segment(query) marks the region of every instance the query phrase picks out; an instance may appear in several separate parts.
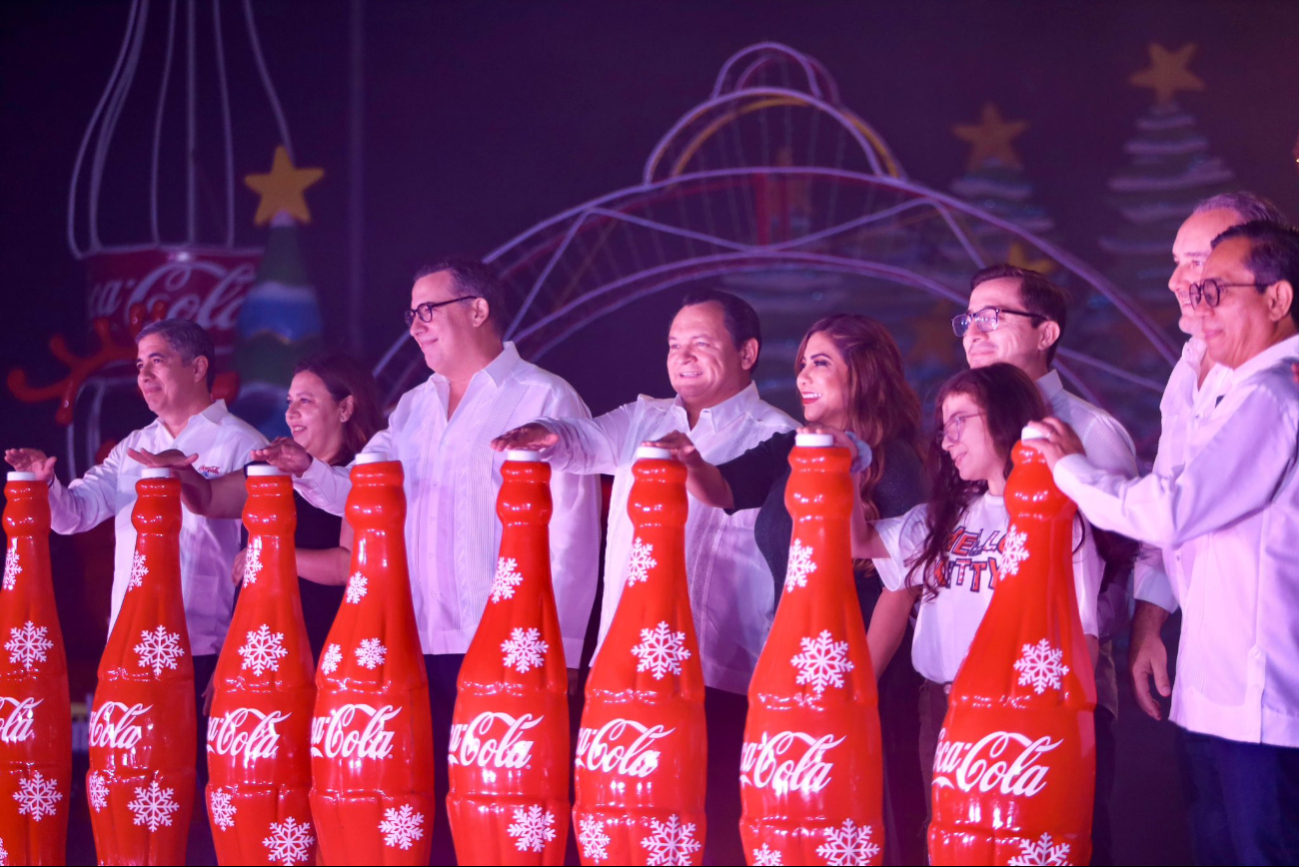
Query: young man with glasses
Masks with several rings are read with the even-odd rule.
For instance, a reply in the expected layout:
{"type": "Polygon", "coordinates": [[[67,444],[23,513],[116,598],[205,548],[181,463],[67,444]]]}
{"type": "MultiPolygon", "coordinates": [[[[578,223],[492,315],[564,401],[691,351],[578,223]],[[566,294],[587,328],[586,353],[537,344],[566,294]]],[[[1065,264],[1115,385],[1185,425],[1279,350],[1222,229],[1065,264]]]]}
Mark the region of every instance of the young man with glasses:
{"type": "Polygon", "coordinates": [[[1229,228],[1214,239],[1200,279],[1186,286],[1208,360],[1226,371],[1198,407],[1177,467],[1132,481],[1104,471],[1085,457],[1075,434],[1055,418],[1039,425],[1047,437],[1038,441],[1059,485],[1091,522],[1162,547],[1177,602],[1184,610],[1171,718],[1179,727],[1187,774],[1184,782],[1197,864],[1299,864],[1299,555],[1294,544],[1299,534],[1299,392],[1291,367],[1299,355],[1299,231],[1275,223],[1254,221],[1229,228]]]}
{"type": "MultiPolygon", "coordinates": [[[[973,275],[968,311],[952,319],[955,333],[962,338],[969,367],[980,368],[999,362],[1011,363],[1034,380],[1052,415],[1065,420],[1079,432],[1089,458],[1097,465],[1128,479],[1138,475],[1134,443],[1122,425],[1108,412],[1065,390],[1059,373],[1051,366],[1067,323],[1068,295],[1039,272],[1003,264],[986,268],[973,275]]],[[[1096,712],[1097,770],[1095,816],[1093,824],[1093,864],[1111,864],[1109,810],[1115,762],[1113,726],[1118,710],[1118,688],[1111,641],[1127,627],[1127,581],[1136,553],[1136,545],[1113,534],[1097,533],[1097,546],[1107,565],[1098,607],[1100,650],[1096,673],[1098,701],[1096,712]]],[[[1154,567],[1146,561],[1136,567],[1139,573],[1154,567]]],[[[1138,582],[1147,580],[1138,573],[1138,582]]]]}
{"type": "MultiPolygon", "coordinates": [[[[403,319],[433,375],[401,397],[386,429],[375,435],[362,452],[381,453],[404,463],[407,506],[406,535],[413,601],[428,674],[434,731],[435,782],[438,806],[433,831],[433,863],[455,863],[445,808],[448,742],[460,665],[484,610],[495,574],[501,531],[495,508],[505,454],[491,449],[491,439],[541,415],[590,419],[588,409],[568,382],[524,360],[502,334],[507,323],[505,287],[488,267],[474,260],[451,257],[419,272],[403,319]]],[[[554,508],[550,524],[551,567],[568,668],[577,669],[596,588],[599,548],[599,489],[596,477],[555,471],[549,484],[554,508]]],[[[295,487],[312,505],[342,515],[350,487],[348,468],[333,468],[315,460],[292,440],[280,439],[257,455],[295,475],[295,487]]]]}

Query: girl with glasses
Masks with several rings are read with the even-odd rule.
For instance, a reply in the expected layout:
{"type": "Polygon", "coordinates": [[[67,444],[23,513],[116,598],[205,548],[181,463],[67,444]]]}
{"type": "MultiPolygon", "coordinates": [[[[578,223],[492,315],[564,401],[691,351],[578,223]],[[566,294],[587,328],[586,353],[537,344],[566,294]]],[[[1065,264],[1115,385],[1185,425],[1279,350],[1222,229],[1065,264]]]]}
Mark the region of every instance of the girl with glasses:
{"type": "MultiPolygon", "coordinates": [[[[931,779],[934,755],[947,708],[948,693],[1005,570],[1010,566],[1004,555],[1010,522],[1003,495],[1012,468],[1011,451],[1028,421],[1043,419],[1047,411],[1037,387],[1025,373],[1010,364],[999,363],[962,372],[949,379],[940,390],[936,410],[936,433],[931,453],[929,501],[901,516],[854,527],[854,555],[872,558],[887,589],[909,591],[918,602],[911,654],[915,670],[924,678],[920,698],[919,746],[926,790],[931,779]]],[[[1075,525],[1073,568],[1081,619],[1095,663],[1097,626],[1096,603],[1104,567],[1091,536],[1079,519],[1075,525]]]]}

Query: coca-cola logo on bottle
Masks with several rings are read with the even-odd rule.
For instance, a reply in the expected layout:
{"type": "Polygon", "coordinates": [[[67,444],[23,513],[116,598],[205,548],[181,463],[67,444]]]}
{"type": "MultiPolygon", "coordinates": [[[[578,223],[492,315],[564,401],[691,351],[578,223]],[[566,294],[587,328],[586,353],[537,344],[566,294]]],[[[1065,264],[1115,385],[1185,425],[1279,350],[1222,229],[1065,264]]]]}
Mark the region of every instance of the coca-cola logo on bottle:
{"type": "Polygon", "coordinates": [[[265,713],[253,708],[240,708],[229,712],[220,717],[212,716],[208,720],[207,751],[219,755],[240,758],[244,761],[252,761],[263,758],[272,758],[277,754],[280,737],[275,725],[285,722],[292,715],[276,711],[265,713]],[[251,725],[246,724],[252,719],[251,725]]]}
{"type": "Polygon", "coordinates": [[[940,787],[954,787],[968,793],[977,789],[982,794],[997,788],[1001,794],[1032,797],[1045,788],[1050,767],[1037,761],[1063,744],[1063,740],[1052,740],[1048,735],[1034,739],[1017,732],[997,731],[987,734],[977,742],[947,741],[945,728],[941,732],[934,765],[934,785],[940,787]]]}
{"type": "Polygon", "coordinates": [[[91,714],[90,723],[89,744],[91,748],[99,748],[131,750],[143,739],[144,715],[153,708],[137,703],[129,706],[122,702],[114,701],[105,701],[91,714]]]}
{"type": "Polygon", "coordinates": [[[30,698],[21,699],[0,695],[0,744],[16,744],[25,742],[33,736],[35,709],[44,701],[30,698]]]}
{"type": "Polygon", "coordinates": [[[526,714],[516,718],[504,712],[482,712],[469,723],[452,725],[448,761],[450,765],[470,766],[475,764],[480,768],[507,769],[522,769],[528,767],[533,744],[533,740],[522,740],[522,734],[540,724],[545,717],[526,714]],[[490,737],[498,722],[503,731],[499,738],[490,737]]]}
{"type": "Polygon", "coordinates": [[[385,759],[393,754],[394,732],[386,730],[386,723],[398,716],[402,709],[387,704],[377,709],[367,704],[356,703],[340,705],[325,716],[314,717],[312,722],[311,753],[314,757],[333,758],[385,759]]]}
{"type": "Polygon", "coordinates": [[[844,742],[847,738],[825,735],[817,738],[802,732],[784,731],[773,735],[763,732],[758,742],[744,742],[742,753],[741,782],[761,789],[770,786],[777,795],[784,796],[792,790],[803,795],[810,795],[820,792],[829,784],[834,765],[825,759],[827,753],[844,742]]]}
{"type": "Polygon", "coordinates": [[[231,251],[152,248],[94,255],[87,260],[90,277],[89,313],[91,317],[109,317],[117,326],[125,327],[131,305],[141,303],[148,307],[160,300],[166,304],[166,316],[190,319],[209,331],[219,347],[232,345],[239,311],[256,275],[258,255],[231,251]]]}
{"type": "Polygon", "coordinates": [[[659,725],[648,727],[634,720],[618,718],[605,723],[600,729],[580,728],[575,766],[594,772],[614,774],[642,779],[648,777],[658,768],[661,751],[650,749],[652,744],[672,734],[675,730],[659,725]]]}

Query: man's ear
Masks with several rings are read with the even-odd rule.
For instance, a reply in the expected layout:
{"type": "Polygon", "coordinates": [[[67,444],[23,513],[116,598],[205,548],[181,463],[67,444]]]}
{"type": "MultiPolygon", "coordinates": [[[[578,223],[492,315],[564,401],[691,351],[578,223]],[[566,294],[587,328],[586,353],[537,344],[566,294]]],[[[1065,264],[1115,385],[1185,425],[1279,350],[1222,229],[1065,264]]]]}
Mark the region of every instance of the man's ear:
{"type": "Polygon", "coordinates": [[[209,360],[207,356],[203,355],[197,355],[194,360],[195,381],[200,382],[206,382],[207,373],[209,368],[209,360]]]}
{"type": "Polygon", "coordinates": [[[1061,330],[1059,324],[1052,320],[1046,320],[1040,328],[1039,335],[1039,348],[1045,351],[1055,344],[1060,338],[1061,330]]]}
{"type": "Polygon", "coordinates": [[[1290,316],[1291,307],[1294,302],[1294,288],[1288,280],[1282,280],[1273,284],[1266,289],[1269,317],[1271,321],[1277,322],[1290,316]]]}
{"type": "Polygon", "coordinates": [[[760,349],[760,342],[755,338],[749,338],[742,346],[740,350],[741,367],[746,371],[751,372],[756,365],[759,357],[760,349]]]}
{"type": "Polygon", "coordinates": [[[491,312],[489,303],[486,298],[476,297],[471,303],[472,324],[476,327],[481,327],[489,321],[491,312]]]}

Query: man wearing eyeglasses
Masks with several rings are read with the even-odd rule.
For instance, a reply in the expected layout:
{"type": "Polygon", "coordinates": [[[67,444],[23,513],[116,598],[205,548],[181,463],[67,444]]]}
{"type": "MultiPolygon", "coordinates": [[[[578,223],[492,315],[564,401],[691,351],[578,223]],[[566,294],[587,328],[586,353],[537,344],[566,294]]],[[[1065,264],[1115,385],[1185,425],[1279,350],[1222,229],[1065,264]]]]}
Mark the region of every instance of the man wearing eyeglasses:
{"type": "MultiPolygon", "coordinates": [[[[1201,321],[1191,301],[1191,286],[1203,278],[1204,266],[1212,251],[1214,238],[1228,229],[1255,219],[1284,224],[1286,220],[1273,204],[1252,193],[1241,191],[1214,196],[1199,203],[1177,231],[1172,250],[1175,266],[1167,285],[1181,307],[1179,327],[1188,337],[1179,360],[1173,369],[1161,401],[1161,435],[1152,472],[1167,476],[1184,465],[1186,441],[1199,419],[1212,408],[1211,402],[1225,368],[1215,366],[1208,355],[1200,333],[1201,321]]],[[[1164,574],[1164,558],[1173,555],[1148,546],[1142,550],[1142,558],[1157,567],[1143,574],[1139,570],[1134,587],[1135,605],[1129,651],[1129,669],[1137,703],[1152,719],[1162,719],[1161,706],[1152,694],[1150,684],[1152,678],[1159,693],[1166,698],[1172,694],[1166,651],[1160,632],[1169,614],[1178,608],[1171,584],[1164,574]]]]}
{"type": "MultiPolygon", "coordinates": [[[[954,332],[962,338],[967,360],[972,369],[1004,361],[1018,367],[1034,380],[1053,413],[1078,429],[1089,459],[1126,479],[1137,475],[1135,448],[1130,435],[1111,414],[1065,389],[1059,373],[1051,367],[1067,322],[1068,295],[1038,272],[1003,264],[985,268],[973,276],[968,311],[953,318],[954,332]]],[[[1128,615],[1126,585],[1136,552],[1136,545],[1112,534],[1097,533],[1096,544],[1107,565],[1098,606],[1100,644],[1096,675],[1098,702],[1096,713],[1097,771],[1093,834],[1093,864],[1111,864],[1109,809],[1115,762],[1113,726],[1118,710],[1117,675],[1113,660],[1112,639],[1123,632],[1128,615]]],[[[1149,562],[1138,564],[1138,573],[1154,568],[1149,562]]]]}
{"type": "Polygon", "coordinates": [[[1039,444],[1060,487],[1093,523],[1165,548],[1174,595],[1183,612],[1177,681],[1174,686],[1171,719],[1180,727],[1187,760],[1191,831],[1197,863],[1299,864],[1299,548],[1299,391],[1291,367],[1299,355],[1299,308],[1294,301],[1299,279],[1299,231],[1274,223],[1255,221],[1228,229],[1215,239],[1201,279],[1186,288],[1208,359],[1226,370],[1185,441],[1182,466],[1131,481],[1102,470],[1084,456],[1076,434],[1057,418],[1038,425],[1047,436],[1039,444]]]}
{"type": "MultiPolygon", "coordinates": [[[[505,455],[490,448],[491,439],[534,418],[548,416],[591,418],[586,406],[568,382],[520,358],[514,344],[501,338],[507,324],[505,287],[490,269],[476,260],[450,257],[423,270],[416,276],[404,321],[433,375],[402,397],[385,428],[362,449],[402,461],[407,505],[406,534],[413,601],[428,674],[434,733],[435,782],[438,808],[433,824],[433,863],[455,863],[445,811],[448,741],[460,665],[485,608],[495,572],[502,527],[494,511],[505,455]]],[[[599,489],[596,477],[555,471],[549,486],[554,506],[549,531],[552,576],[568,668],[576,670],[595,594],[599,549],[599,489]]],[[[281,439],[256,455],[294,474],[295,486],[310,503],[341,516],[350,488],[348,471],[315,460],[290,439],[281,439]]]]}

